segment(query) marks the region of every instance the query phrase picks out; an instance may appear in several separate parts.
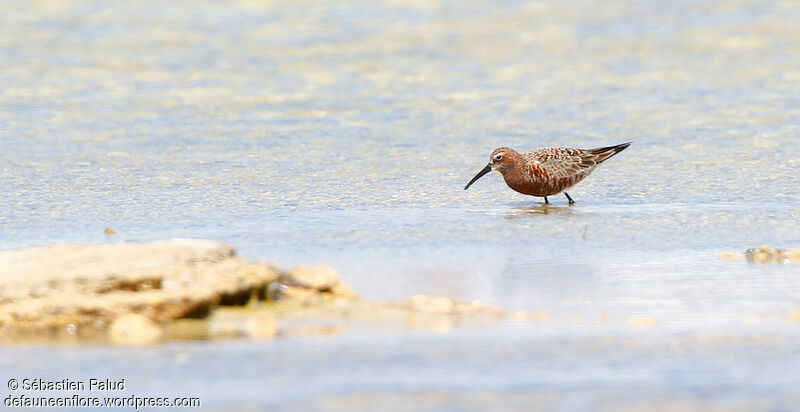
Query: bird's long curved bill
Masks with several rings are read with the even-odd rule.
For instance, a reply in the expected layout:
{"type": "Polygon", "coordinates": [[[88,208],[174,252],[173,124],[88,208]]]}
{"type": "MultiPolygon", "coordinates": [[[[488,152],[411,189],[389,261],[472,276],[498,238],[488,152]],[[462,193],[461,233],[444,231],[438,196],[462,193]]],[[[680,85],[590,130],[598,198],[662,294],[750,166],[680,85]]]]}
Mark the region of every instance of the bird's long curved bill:
{"type": "Polygon", "coordinates": [[[492,168],[491,164],[488,164],[488,165],[474,176],[465,187],[464,190],[466,190],[476,181],[483,176],[490,172],[491,172],[492,168]]]}

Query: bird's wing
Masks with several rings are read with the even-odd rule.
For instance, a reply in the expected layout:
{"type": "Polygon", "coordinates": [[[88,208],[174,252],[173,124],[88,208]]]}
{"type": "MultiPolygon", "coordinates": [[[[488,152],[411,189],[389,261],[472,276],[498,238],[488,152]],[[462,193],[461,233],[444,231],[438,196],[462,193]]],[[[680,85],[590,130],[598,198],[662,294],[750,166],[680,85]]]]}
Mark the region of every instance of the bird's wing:
{"type": "Polygon", "coordinates": [[[544,148],[525,153],[523,156],[527,161],[542,168],[549,176],[557,178],[569,178],[581,174],[591,172],[593,168],[597,165],[598,155],[585,150],[566,148],[544,148]]]}

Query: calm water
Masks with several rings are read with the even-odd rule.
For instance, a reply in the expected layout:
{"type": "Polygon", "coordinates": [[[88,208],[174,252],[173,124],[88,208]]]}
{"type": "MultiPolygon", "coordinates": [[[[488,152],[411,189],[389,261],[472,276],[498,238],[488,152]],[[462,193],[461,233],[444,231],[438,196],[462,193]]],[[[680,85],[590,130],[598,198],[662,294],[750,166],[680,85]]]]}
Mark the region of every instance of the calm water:
{"type": "Polygon", "coordinates": [[[292,337],[269,342],[175,343],[147,349],[18,346],[2,350],[2,375],[128,377],[139,392],[197,394],[211,407],[366,408],[386,405],[456,409],[470,406],[621,409],[649,405],[677,408],[791,409],[800,403],[800,323],[788,321],[787,312],[799,308],[800,267],[719,260],[718,252],[758,246],[800,247],[800,6],[797,2],[702,1],[560,2],[269,2],[245,1],[114,4],[98,1],[0,1],[0,249],[65,242],[98,242],[196,237],[235,243],[244,256],[289,264],[332,263],[361,295],[379,300],[425,293],[489,302],[511,310],[548,311],[548,321],[456,329],[448,334],[354,328],[334,337],[292,337]],[[550,145],[592,147],[634,141],[572,191],[575,207],[558,195],[550,206],[507,189],[497,173],[483,178],[465,192],[462,186],[487,163],[492,148],[505,145],[524,150],[550,145]],[[628,326],[630,317],[655,318],[655,327],[639,329],[628,326]],[[112,225],[119,234],[109,239],[101,232],[112,225]]]}

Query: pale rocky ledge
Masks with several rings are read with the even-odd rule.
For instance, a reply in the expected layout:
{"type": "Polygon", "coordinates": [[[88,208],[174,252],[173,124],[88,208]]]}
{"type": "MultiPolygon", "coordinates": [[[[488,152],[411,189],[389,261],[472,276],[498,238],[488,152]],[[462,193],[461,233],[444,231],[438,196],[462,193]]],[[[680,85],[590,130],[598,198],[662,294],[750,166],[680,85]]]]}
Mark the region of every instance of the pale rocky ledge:
{"type": "Polygon", "coordinates": [[[299,266],[287,272],[267,263],[238,258],[232,246],[206,240],[174,239],[147,243],[132,242],[95,245],[69,244],[4,251],[0,252],[0,335],[13,336],[58,332],[95,331],[117,343],[146,343],[161,340],[171,324],[183,328],[192,322],[176,323],[179,319],[203,319],[202,329],[209,334],[261,337],[272,336],[308,318],[410,319],[424,323],[434,320],[487,316],[496,318],[505,316],[501,309],[476,302],[468,303],[457,302],[445,297],[415,296],[406,300],[384,303],[361,299],[341,280],[334,268],[299,266]],[[217,310],[222,307],[247,306],[247,310],[217,310]]]}

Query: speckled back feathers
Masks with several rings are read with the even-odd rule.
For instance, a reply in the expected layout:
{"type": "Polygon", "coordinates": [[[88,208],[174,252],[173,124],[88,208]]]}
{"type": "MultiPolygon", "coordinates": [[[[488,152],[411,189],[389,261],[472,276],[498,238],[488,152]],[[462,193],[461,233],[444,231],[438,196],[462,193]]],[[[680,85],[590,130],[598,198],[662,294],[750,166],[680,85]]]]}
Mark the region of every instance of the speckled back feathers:
{"type": "Polygon", "coordinates": [[[511,188],[519,192],[536,196],[550,196],[561,192],[576,184],[591,174],[599,164],[628,147],[631,143],[626,143],[618,145],[593,149],[580,149],[560,147],[543,148],[521,153],[522,164],[518,165],[521,170],[511,171],[502,171],[506,182],[511,188]]]}

